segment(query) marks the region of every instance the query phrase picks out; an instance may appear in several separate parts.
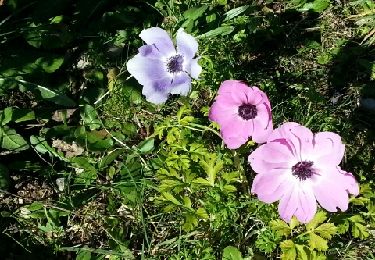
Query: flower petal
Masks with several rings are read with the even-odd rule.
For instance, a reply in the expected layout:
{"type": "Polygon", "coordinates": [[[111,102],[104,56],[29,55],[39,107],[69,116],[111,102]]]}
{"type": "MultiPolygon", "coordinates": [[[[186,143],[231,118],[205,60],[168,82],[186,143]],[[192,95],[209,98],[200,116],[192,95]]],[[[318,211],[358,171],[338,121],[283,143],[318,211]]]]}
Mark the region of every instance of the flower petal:
{"type": "Polygon", "coordinates": [[[138,49],[139,53],[142,57],[153,59],[157,59],[161,60],[163,57],[162,58],[161,54],[157,48],[153,45],[143,45],[138,49]]]}
{"type": "Polygon", "coordinates": [[[327,210],[331,212],[336,212],[338,207],[343,211],[347,210],[348,206],[348,192],[347,194],[348,183],[343,183],[338,180],[343,180],[344,175],[341,174],[337,168],[330,168],[332,169],[327,169],[323,172],[321,172],[319,177],[312,183],[312,187],[316,198],[320,205],[327,210]]]}
{"type": "Polygon", "coordinates": [[[190,76],[183,72],[175,76],[172,83],[170,93],[173,94],[179,94],[185,96],[189,93],[191,86],[191,81],[190,76]]]}
{"type": "Polygon", "coordinates": [[[278,207],[278,209],[280,216],[284,221],[289,222],[297,210],[297,209],[299,205],[298,188],[296,187],[296,183],[291,183],[288,189],[285,190],[285,192],[281,198],[278,207]]]}
{"type": "Polygon", "coordinates": [[[266,105],[265,103],[262,104],[257,106],[257,114],[256,119],[255,117],[253,121],[254,123],[254,132],[252,136],[252,140],[258,143],[262,143],[266,142],[273,130],[272,117],[270,111],[266,105]]]}
{"type": "Polygon", "coordinates": [[[222,136],[225,144],[227,145],[229,149],[234,149],[238,148],[243,144],[247,142],[248,138],[248,136],[245,130],[245,124],[244,120],[243,120],[237,116],[228,120],[225,125],[222,126],[221,131],[222,136]]]}
{"type": "Polygon", "coordinates": [[[191,65],[190,70],[190,76],[195,79],[198,79],[199,76],[202,71],[202,68],[198,63],[199,58],[197,58],[192,60],[191,59],[190,67],[191,65]]]}
{"type": "Polygon", "coordinates": [[[130,74],[142,85],[146,85],[151,81],[160,79],[164,78],[168,75],[164,68],[164,63],[160,60],[147,58],[143,57],[139,54],[135,56],[127,62],[127,69],[130,74]]]}
{"type": "Polygon", "coordinates": [[[183,28],[180,28],[177,32],[176,41],[177,39],[177,51],[185,57],[183,58],[192,59],[193,59],[198,50],[198,44],[195,38],[191,35],[184,32],[183,28]]]}
{"type": "Polygon", "coordinates": [[[317,207],[316,199],[312,190],[309,186],[301,184],[303,186],[299,188],[299,204],[297,209],[295,213],[295,215],[299,221],[303,223],[307,223],[311,221],[316,213],[317,207]]]}
{"type": "Polygon", "coordinates": [[[315,142],[314,147],[314,153],[317,155],[315,160],[321,167],[330,166],[335,166],[339,165],[344,155],[345,150],[345,146],[342,142],[340,136],[334,133],[330,132],[320,132],[315,135],[314,142],[315,142]]]}
{"type": "Polygon", "coordinates": [[[247,98],[246,94],[248,90],[248,88],[246,84],[241,81],[237,80],[227,80],[223,82],[222,83],[218,92],[219,95],[228,94],[231,94],[227,96],[230,97],[234,104],[240,105],[248,103],[247,102],[247,98]]]}
{"type": "Polygon", "coordinates": [[[258,199],[266,203],[272,203],[280,199],[288,188],[289,184],[288,175],[282,170],[273,170],[272,172],[264,174],[264,173],[256,175],[253,182],[251,192],[258,195],[258,199]]]}
{"type": "Polygon", "coordinates": [[[141,39],[146,42],[146,44],[150,45],[154,45],[162,54],[166,56],[170,56],[176,53],[173,43],[170,37],[166,31],[158,27],[152,27],[141,31],[140,35],[141,39]]]}

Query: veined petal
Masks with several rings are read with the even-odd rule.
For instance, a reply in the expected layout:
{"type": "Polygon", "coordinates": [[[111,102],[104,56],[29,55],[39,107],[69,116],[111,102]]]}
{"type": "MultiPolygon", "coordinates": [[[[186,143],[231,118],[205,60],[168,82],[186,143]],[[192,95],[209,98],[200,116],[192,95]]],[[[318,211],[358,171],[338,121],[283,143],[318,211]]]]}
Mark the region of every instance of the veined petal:
{"type": "Polygon", "coordinates": [[[298,187],[296,187],[296,183],[291,183],[289,187],[285,192],[280,200],[278,207],[278,209],[280,216],[284,221],[289,222],[291,222],[290,221],[292,217],[296,212],[299,205],[299,196],[298,187]]]}
{"type": "Polygon", "coordinates": [[[146,44],[150,45],[154,45],[162,54],[168,57],[176,53],[173,43],[170,37],[166,31],[158,27],[152,27],[141,31],[140,35],[141,39],[146,42],[146,44]]]}
{"type": "Polygon", "coordinates": [[[283,170],[277,169],[269,173],[263,174],[265,173],[257,174],[255,177],[252,186],[251,192],[258,195],[258,199],[266,203],[272,203],[280,199],[289,188],[287,187],[290,185],[287,173],[283,170]]]}
{"type": "Polygon", "coordinates": [[[221,127],[221,132],[224,141],[230,149],[235,149],[239,147],[243,144],[248,140],[248,137],[244,128],[245,127],[245,123],[242,119],[237,116],[230,118],[226,123],[226,124],[221,127]]]}
{"type": "Polygon", "coordinates": [[[331,212],[336,212],[339,207],[342,211],[346,211],[348,207],[348,201],[347,184],[339,182],[340,178],[342,181],[342,176],[337,168],[331,168],[329,169],[325,169],[324,172],[321,172],[319,177],[312,183],[312,187],[316,198],[320,205],[327,210],[331,212]]]}
{"type": "Polygon", "coordinates": [[[142,85],[146,85],[151,81],[161,79],[168,76],[163,63],[161,60],[147,58],[143,57],[139,54],[135,56],[127,62],[127,69],[130,74],[142,85]]]}
{"type": "Polygon", "coordinates": [[[344,155],[345,150],[345,146],[342,142],[340,136],[334,133],[330,132],[320,132],[315,135],[314,140],[314,153],[316,158],[315,160],[321,167],[330,166],[335,166],[339,165],[344,155]]]}
{"type": "Polygon", "coordinates": [[[316,199],[312,190],[308,185],[304,185],[304,187],[300,187],[298,191],[299,202],[295,215],[299,221],[303,223],[307,223],[311,221],[316,213],[317,207],[316,199]]]}
{"type": "Polygon", "coordinates": [[[193,59],[198,50],[198,44],[195,38],[192,36],[184,32],[183,28],[180,28],[177,32],[176,41],[177,39],[177,49],[178,53],[182,54],[185,58],[189,59],[193,59]]]}

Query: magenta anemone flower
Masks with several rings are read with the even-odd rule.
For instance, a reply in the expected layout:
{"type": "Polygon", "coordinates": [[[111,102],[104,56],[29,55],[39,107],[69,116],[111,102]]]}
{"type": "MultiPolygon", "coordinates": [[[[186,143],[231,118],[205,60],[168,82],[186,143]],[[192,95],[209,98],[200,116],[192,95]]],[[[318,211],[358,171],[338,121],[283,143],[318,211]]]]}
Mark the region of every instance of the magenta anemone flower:
{"type": "Polygon", "coordinates": [[[317,202],[324,208],[330,212],[336,212],[338,207],[342,212],[348,209],[348,194],[359,195],[359,186],[352,174],[342,170],[339,165],[344,155],[345,147],[339,135],[331,132],[321,132],[314,134],[307,128],[296,123],[285,123],[272,132],[266,143],[262,145],[249,155],[249,161],[253,169],[257,174],[252,185],[252,192],[258,195],[258,199],[269,204],[279,200],[278,210],[282,219],[289,222],[294,214],[301,223],[308,223],[314,216],[317,209],[317,202]]]}
{"type": "Polygon", "coordinates": [[[233,149],[239,148],[240,146],[248,141],[250,136],[254,142],[261,143],[265,142],[272,131],[273,128],[270,102],[265,93],[260,90],[256,87],[249,87],[241,81],[237,80],[226,80],[221,85],[219,89],[218,94],[214,103],[210,108],[209,119],[219,124],[221,130],[221,134],[224,142],[228,148],[233,149]]]}
{"type": "Polygon", "coordinates": [[[156,104],[160,104],[165,102],[170,94],[178,94],[186,96],[189,92],[191,87],[191,77],[197,79],[202,69],[198,62],[198,58],[195,57],[198,50],[198,44],[194,37],[184,32],[182,28],[178,30],[176,38],[177,46],[176,50],[170,37],[166,31],[158,27],[154,27],[143,30],[140,34],[141,39],[147,44],[139,47],[139,53],[127,62],[127,70],[143,87],[142,93],[148,101],[156,104]]]}

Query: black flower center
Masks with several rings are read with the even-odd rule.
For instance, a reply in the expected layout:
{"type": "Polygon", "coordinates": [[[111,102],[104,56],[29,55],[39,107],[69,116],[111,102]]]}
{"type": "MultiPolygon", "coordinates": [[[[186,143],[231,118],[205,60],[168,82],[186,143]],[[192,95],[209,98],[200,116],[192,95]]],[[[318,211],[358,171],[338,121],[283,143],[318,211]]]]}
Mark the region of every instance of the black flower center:
{"type": "Polygon", "coordinates": [[[238,107],[238,113],[242,118],[246,120],[253,119],[257,116],[257,110],[255,105],[249,104],[244,104],[238,107]]]}
{"type": "Polygon", "coordinates": [[[308,161],[302,161],[300,162],[299,162],[295,165],[292,168],[292,174],[297,177],[301,180],[305,180],[313,176],[315,172],[313,168],[312,169],[313,163],[314,162],[308,161]]]}
{"type": "Polygon", "coordinates": [[[167,71],[170,73],[177,73],[182,71],[183,69],[183,63],[184,59],[182,55],[178,54],[173,56],[169,58],[168,57],[167,64],[167,71]]]}

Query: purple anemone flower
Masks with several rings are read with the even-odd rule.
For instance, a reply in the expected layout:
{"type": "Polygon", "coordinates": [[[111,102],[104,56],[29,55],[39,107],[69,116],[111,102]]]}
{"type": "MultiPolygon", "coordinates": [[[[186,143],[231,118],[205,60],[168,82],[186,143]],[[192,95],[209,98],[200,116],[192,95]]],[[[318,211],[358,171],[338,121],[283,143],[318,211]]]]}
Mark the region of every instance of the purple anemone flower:
{"type": "Polygon", "coordinates": [[[235,149],[246,143],[251,136],[254,142],[261,143],[265,142],[273,130],[271,108],[269,100],[265,93],[260,90],[256,87],[249,87],[241,81],[237,80],[226,80],[221,85],[219,89],[218,94],[214,103],[210,109],[209,115],[209,119],[219,124],[221,129],[221,133],[224,143],[231,149],[235,149]]]}
{"type": "Polygon", "coordinates": [[[294,214],[301,223],[308,223],[314,216],[317,209],[317,202],[324,208],[330,212],[336,212],[338,207],[342,212],[348,209],[348,194],[359,195],[359,186],[352,174],[341,169],[339,165],[344,155],[345,147],[339,135],[331,132],[322,132],[314,134],[307,128],[296,123],[285,123],[272,132],[266,143],[262,145],[249,155],[249,161],[253,169],[257,174],[252,185],[252,193],[258,194],[258,199],[267,203],[272,203],[279,200],[278,210],[282,219],[289,222],[294,214]]]}
{"type": "Polygon", "coordinates": [[[198,62],[198,58],[195,57],[198,50],[198,44],[194,37],[184,32],[182,28],[178,29],[176,38],[177,46],[176,50],[170,37],[166,31],[157,27],[154,27],[143,30],[140,34],[141,39],[147,44],[139,47],[139,53],[127,62],[127,70],[143,87],[142,93],[146,96],[146,100],[155,104],[160,104],[165,102],[170,94],[178,94],[186,96],[189,92],[191,87],[191,78],[197,79],[202,69],[198,62]]]}

